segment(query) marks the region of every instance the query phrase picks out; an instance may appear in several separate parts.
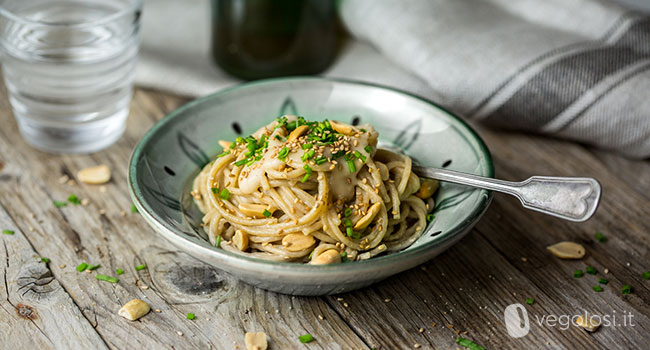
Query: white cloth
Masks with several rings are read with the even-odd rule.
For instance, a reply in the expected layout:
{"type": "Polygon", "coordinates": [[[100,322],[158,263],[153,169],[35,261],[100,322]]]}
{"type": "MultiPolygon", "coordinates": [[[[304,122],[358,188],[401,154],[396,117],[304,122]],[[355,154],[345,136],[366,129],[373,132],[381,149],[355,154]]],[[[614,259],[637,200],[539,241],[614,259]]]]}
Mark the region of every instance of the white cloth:
{"type": "MultiPolygon", "coordinates": [[[[350,41],[325,76],[352,78],[397,87],[439,102],[462,115],[497,126],[558,136],[618,151],[632,157],[650,157],[650,82],[650,19],[607,0],[383,0],[342,0],[340,10],[345,25],[359,41],[350,41]]],[[[210,56],[210,5],[208,0],[145,0],[140,60],[136,75],[136,84],[191,96],[200,96],[240,82],[216,67],[210,56]]],[[[646,8],[650,8],[643,0],[620,0],[628,3],[637,1],[646,8]]]]}

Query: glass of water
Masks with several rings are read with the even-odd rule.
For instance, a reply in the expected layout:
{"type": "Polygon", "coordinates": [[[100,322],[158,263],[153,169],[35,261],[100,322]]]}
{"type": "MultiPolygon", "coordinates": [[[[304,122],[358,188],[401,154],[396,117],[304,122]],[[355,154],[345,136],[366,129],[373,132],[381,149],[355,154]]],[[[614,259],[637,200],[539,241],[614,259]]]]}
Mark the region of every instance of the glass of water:
{"type": "Polygon", "coordinates": [[[10,102],[21,133],[28,143],[41,150],[64,153],[88,153],[100,150],[114,143],[124,133],[132,92],[132,86],[139,42],[139,31],[142,0],[0,0],[0,55],[5,83],[8,89],[10,102]]]}

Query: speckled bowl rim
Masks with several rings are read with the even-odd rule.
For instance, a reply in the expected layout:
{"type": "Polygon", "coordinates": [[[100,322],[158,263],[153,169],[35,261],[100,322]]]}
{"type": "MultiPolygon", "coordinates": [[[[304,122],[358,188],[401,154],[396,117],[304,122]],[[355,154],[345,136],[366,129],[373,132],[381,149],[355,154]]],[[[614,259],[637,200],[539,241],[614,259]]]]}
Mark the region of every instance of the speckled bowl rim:
{"type": "Polygon", "coordinates": [[[174,243],[183,248],[195,248],[201,256],[213,255],[217,258],[231,259],[248,265],[246,269],[277,270],[299,274],[306,272],[327,274],[336,273],[354,274],[379,268],[417,257],[438,246],[444,246],[447,241],[454,239],[476,223],[487,209],[494,195],[491,191],[483,190],[482,200],[476,205],[468,218],[442,233],[434,240],[417,247],[395,253],[366,260],[342,264],[317,266],[306,264],[270,261],[241,255],[216,248],[208,248],[195,243],[179,234],[178,230],[166,223],[161,216],[150,207],[144,198],[143,193],[136,180],[137,174],[136,166],[148,142],[162,129],[176,123],[184,123],[184,118],[177,118],[187,110],[195,107],[217,96],[227,95],[234,92],[256,86],[308,81],[319,81],[341,84],[348,84],[383,89],[415,99],[428,104],[443,112],[442,116],[436,116],[431,118],[446,118],[449,123],[457,128],[473,147],[469,139],[474,140],[478,146],[477,153],[481,165],[486,171],[485,176],[494,177],[494,167],[490,151],[480,136],[465,122],[453,113],[432,101],[405,91],[377,84],[344,79],[308,77],[291,77],[289,78],[273,78],[239,84],[193,100],[171,112],[149,129],[135,147],[129,162],[128,184],[131,196],[138,210],[149,224],[174,243]]]}

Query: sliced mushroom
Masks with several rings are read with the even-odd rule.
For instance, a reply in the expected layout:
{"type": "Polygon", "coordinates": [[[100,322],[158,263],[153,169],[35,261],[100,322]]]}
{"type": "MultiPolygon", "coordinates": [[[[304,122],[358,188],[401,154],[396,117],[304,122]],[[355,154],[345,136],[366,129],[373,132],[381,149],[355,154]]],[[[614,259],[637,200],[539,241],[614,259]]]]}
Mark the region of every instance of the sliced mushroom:
{"type": "Polygon", "coordinates": [[[333,130],[339,133],[346,135],[352,135],[355,133],[355,129],[353,127],[348,124],[343,123],[331,120],[330,124],[333,130]]]}
{"type": "Polygon", "coordinates": [[[379,211],[381,207],[381,203],[377,202],[372,205],[368,210],[366,214],[353,226],[354,230],[361,230],[366,228],[372,221],[379,211]]]}
{"type": "Polygon", "coordinates": [[[307,235],[300,233],[291,233],[284,236],[282,240],[282,244],[286,250],[293,252],[301,251],[310,247],[315,244],[315,240],[312,235],[307,235]]]}
{"type": "Polygon", "coordinates": [[[599,328],[600,324],[600,322],[595,321],[593,317],[587,317],[587,315],[586,314],[584,318],[583,316],[578,316],[576,319],[576,324],[580,326],[586,330],[590,332],[594,332],[599,328]]]}
{"type": "Polygon", "coordinates": [[[307,132],[308,126],[306,125],[301,125],[296,128],[289,134],[288,141],[292,141],[296,139],[302,135],[306,130],[307,132]]]}
{"type": "Polygon", "coordinates": [[[439,186],[439,182],[437,180],[431,179],[426,179],[422,181],[419,189],[416,194],[416,196],[422,199],[426,199],[430,197],[435,193],[439,186]]]}
{"type": "Polygon", "coordinates": [[[98,165],[100,166],[91,167],[80,170],[77,174],[78,180],[84,183],[91,184],[103,184],[109,181],[111,177],[111,172],[109,167],[105,165],[98,165]]]}
{"type": "Polygon", "coordinates": [[[236,230],[234,235],[232,239],[232,243],[235,247],[241,251],[244,251],[248,249],[249,239],[248,240],[248,235],[244,232],[240,230],[236,230]]]}
{"type": "Polygon", "coordinates": [[[321,265],[339,263],[341,262],[341,255],[337,250],[333,249],[329,249],[319,255],[315,257],[311,260],[311,264],[316,265],[321,265]]]}
{"type": "Polygon", "coordinates": [[[583,246],[575,242],[563,241],[547,247],[550,252],[557,257],[563,259],[580,259],[584,257],[586,251],[583,246]]]}
{"type": "Polygon", "coordinates": [[[256,218],[264,218],[264,211],[266,210],[272,214],[275,209],[267,205],[263,204],[243,203],[237,205],[241,212],[248,216],[256,218]]]}
{"type": "Polygon", "coordinates": [[[245,344],[247,350],[267,350],[268,345],[267,344],[267,335],[263,332],[247,332],[245,335],[245,344]]]}
{"type": "Polygon", "coordinates": [[[232,142],[224,140],[220,140],[219,139],[218,144],[224,148],[224,150],[229,148],[231,146],[232,142]]]}

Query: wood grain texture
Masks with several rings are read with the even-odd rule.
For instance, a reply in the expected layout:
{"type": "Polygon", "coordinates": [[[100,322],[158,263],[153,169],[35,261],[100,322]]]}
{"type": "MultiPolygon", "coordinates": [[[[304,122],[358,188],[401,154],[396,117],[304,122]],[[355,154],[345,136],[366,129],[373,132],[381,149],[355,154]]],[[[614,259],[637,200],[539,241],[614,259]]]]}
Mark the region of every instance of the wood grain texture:
{"type": "Polygon", "coordinates": [[[264,291],[243,284],[224,273],[183,253],[154,233],[138,215],[131,212],[126,180],[128,160],[137,141],[160,118],[187,100],[157,92],[136,89],[126,132],[119,142],[102,152],[79,156],[49,155],[28,147],[18,134],[4,90],[0,92],[0,168],[0,229],[14,229],[15,235],[0,235],[0,279],[0,336],[2,348],[183,349],[244,349],[244,332],[266,331],[272,349],[455,349],[458,334],[492,349],[604,349],[645,348],[650,339],[650,281],[642,280],[641,273],[650,269],[650,194],[650,162],[632,161],[571,143],[477,127],[492,150],[499,178],[518,181],[532,175],[594,176],[601,181],[604,189],[603,201],[595,217],[584,224],[569,223],[522,209],[516,199],[497,194],[490,209],[470,235],[436,259],[371,287],[342,295],[320,298],[292,297],[264,291]],[[571,315],[584,311],[601,315],[632,313],[635,327],[602,327],[593,335],[575,327],[539,326],[536,319],[549,315],[571,315]],[[527,297],[535,298],[534,305],[526,305],[532,332],[516,340],[507,334],[502,313],[509,304],[524,302],[527,297]],[[106,186],[59,183],[63,174],[72,178],[79,169],[98,164],[109,164],[114,176],[106,186]],[[589,254],[581,261],[557,260],[544,247],[561,240],[574,240],[585,245],[589,254]],[[116,315],[119,307],[135,297],[149,302],[153,311],[137,321],[128,321],[116,315]],[[95,280],[94,273],[78,273],[74,267],[82,261],[102,265],[96,272],[113,276],[117,267],[125,270],[117,284],[95,280]],[[90,202],[85,206],[53,207],[52,200],[65,200],[71,193],[90,202]],[[573,271],[589,265],[597,268],[600,275],[573,279],[573,271]],[[610,281],[601,294],[591,290],[600,276],[610,281]],[[310,332],[317,341],[302,345],[296,337],[310,332]],[[596,241],[593,235],[598,229],[609,238],[604,244],[596,241]],[[632,295],[621,295],[623,283],[633,286],[632,295]],[[31,312],[20,304],[31,307],[35,319],[20,317],[31,312]],[[51,258],[49,266],[39,261],[38,256],[51,258]],[[134,266],[145,263],[147,268],[138,272],[134,266]],[[185,319],[189,312],[196,314],[196,320],[185,319]]]}

